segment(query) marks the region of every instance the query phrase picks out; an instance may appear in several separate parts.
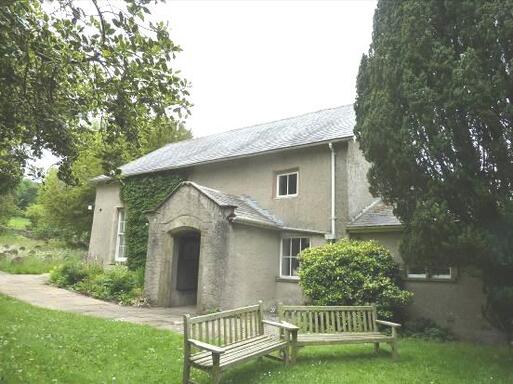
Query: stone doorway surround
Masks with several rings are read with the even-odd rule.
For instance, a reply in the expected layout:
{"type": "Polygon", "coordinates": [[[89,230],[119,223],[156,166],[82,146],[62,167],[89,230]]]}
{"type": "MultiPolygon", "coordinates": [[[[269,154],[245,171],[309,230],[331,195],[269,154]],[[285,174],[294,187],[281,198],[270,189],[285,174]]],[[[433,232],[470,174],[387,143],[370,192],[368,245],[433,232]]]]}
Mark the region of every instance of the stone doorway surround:
{"type": "Polygon", "coordinates": [[[176,290],[176,276],[177,256],[175,240],[175,235],[188,231],[195,231],[200,233],[200,250],[198,274],[197,309],[200,313],[219,306],[221,294],[220,277],[225,267],[228,251],[229,215],[233,213],[234,206],[221,206],[200,191],[191,183],[185,182],[176,190],[159,206],[147,215],[149,223],[149,235],[145,277],[145,294],[151,303],[161,306],[175,306],[184,304],[176,290]]]}

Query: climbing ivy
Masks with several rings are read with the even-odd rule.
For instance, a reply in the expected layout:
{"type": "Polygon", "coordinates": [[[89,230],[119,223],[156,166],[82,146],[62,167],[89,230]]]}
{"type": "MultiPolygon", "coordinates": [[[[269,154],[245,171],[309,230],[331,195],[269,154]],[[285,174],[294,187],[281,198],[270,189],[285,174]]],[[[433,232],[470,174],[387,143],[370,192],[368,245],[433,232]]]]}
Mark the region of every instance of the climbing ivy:
{"type": "Polygon", "coordinates": [[[125,230],[126,244],[127,264],[130,269],[136,269],[145,266],[145,262],[147,250],[148,234],[146,211],[153,209],[164,200],[166,196],[172,192],[184,178],[179,174],[168,172],[163,173],[138,175],[124,178],[121,183],[121,197],[125,205],[126,215],[126,226],[125,230]]]}

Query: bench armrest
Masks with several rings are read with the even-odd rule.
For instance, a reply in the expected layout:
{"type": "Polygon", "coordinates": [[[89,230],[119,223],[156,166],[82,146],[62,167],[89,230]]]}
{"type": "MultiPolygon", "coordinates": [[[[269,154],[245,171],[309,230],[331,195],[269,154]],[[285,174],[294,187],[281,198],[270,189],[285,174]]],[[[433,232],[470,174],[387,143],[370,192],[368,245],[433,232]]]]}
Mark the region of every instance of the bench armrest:
{"type": "Polygon", "coordinates": [[[206,343],[193,339],[189,339],[186,341],[197,348],[217,354],[221,354],[227,351],[223,348],[206,343]]]}
{"type": "Polygon", "coordinates": [[[387,321],[379,320],[374,321],[378,324],[384,325],[387,326],[394,328],[401,327],[401,324],[391,322],[387,321]]]}
{"type": "Polygon", "coordinates": [[[289,331],[295,331],[299,330],[299,327],[296,326],[287,322],[281,321],[283,322],[278,322],[267,320],[262,320],[263,323],[269,325],[285,329],[289,331]]]}

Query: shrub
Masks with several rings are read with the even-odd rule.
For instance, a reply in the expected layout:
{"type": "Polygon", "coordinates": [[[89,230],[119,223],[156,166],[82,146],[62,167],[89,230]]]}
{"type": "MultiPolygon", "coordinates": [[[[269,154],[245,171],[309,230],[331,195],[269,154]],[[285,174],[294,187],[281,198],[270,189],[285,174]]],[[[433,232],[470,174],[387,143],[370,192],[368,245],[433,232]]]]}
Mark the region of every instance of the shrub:
{"type": "Polygon", "coordinates": [[[114,301],[118,303],[128,305],[137,303],[141,299],[144,273],[140,270],[131,271],[125,266],[115,266],[106,270],[101,265],[70,262],[61,265],[53,270],[50,277],[50,281],[58,286],[68,288],[87,295],[103,300],[114,301]]]}
{"type": "Polygon", "coordinates": [[[300,283],[306,295],[310,297],[315,305],[362,305],[373,303],[377,306],[378,314],[381,319],[398,319],[401,311],[411,298],[412,294],[400,288],[399,269],[388,250],[372,241],[341,240],[341,241],[307,249],[300,254],[300,283]]]}
{"type": "Polygon", "coordinates": [[[86,279],[90,278],[93,276],[102,272],[102,268],[100,266],[93,264],[88,264],[76,261],[70,261],[59,265],[50,272],[50,282],[51,282],[60,287],[72,287],[86,279]]]}
{"type": "Polygon", "coordinates": [[[408,321],[405,324],[402,334],[409,337],[440,341],[452,341],[457,340],[456,336],[447,328],[442,327],[435,323],[433,320],[424,318],[419,318],[414,320],[408,321]]]}

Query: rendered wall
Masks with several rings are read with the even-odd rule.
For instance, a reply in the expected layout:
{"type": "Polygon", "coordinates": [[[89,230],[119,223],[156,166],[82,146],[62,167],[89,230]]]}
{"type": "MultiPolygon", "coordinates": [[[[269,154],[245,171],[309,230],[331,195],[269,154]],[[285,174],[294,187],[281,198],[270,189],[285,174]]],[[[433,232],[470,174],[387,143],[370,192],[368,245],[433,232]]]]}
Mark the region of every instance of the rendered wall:
{"type": "MultiPolygon", "coordinates": [[[[438,281],[404,280],[405,288],[414,293],[413,302],[408,308],[408,314],[411,319],[420,318],[430,318],[441,326],[449,328],[458,336],[463,339],[485,342],[496,342],[503,339],[503,335],[492,328],[482,314],[482,307],[485,303],[485,297],[482,287],[482,282],[477,272],[471,269],[459,270],[455,281],[438,281]]],[[[380,233],[361,233],[352,235],[351,237],[366,240],[374,239],[390,250],[395,259],[402,264],[399,249],[402,234],[398,232],[384,232],[380,233]]]]}
{"type": "MultiPolygon", "coordinates": [[[[291,150],[270,154],[194,167],[189,170],[188,179],[202,185],[237,195],[248,195],[254,199],[263,207],[269,210],[285,222],[290,227],[330,232],[331,176],[331,155],[327,144],[303,149],[291,150]],[[275,192],[276,174],[284,171],[299,170],[299,192],[297,197],[283,198],[277,198],[275,192]]],[[[336,171],[337,177],[337,221],[339,225],[339,235],[343,234],[343,230],[347,219],[346,215],[347,209],[345,158],[346,148],[347,143],[338,143],[336,147],[337,151],[336,171]]]]}
{"type": "Polygon", "coordinates": [[[108,264],[114,263],[117,229],[117,213],[119,208],[123,207],[123,203],[120,199],[120,189],[118,183],[102,183],[97,185],[92,228],[88,254],[88,260],[108,264]]]}

